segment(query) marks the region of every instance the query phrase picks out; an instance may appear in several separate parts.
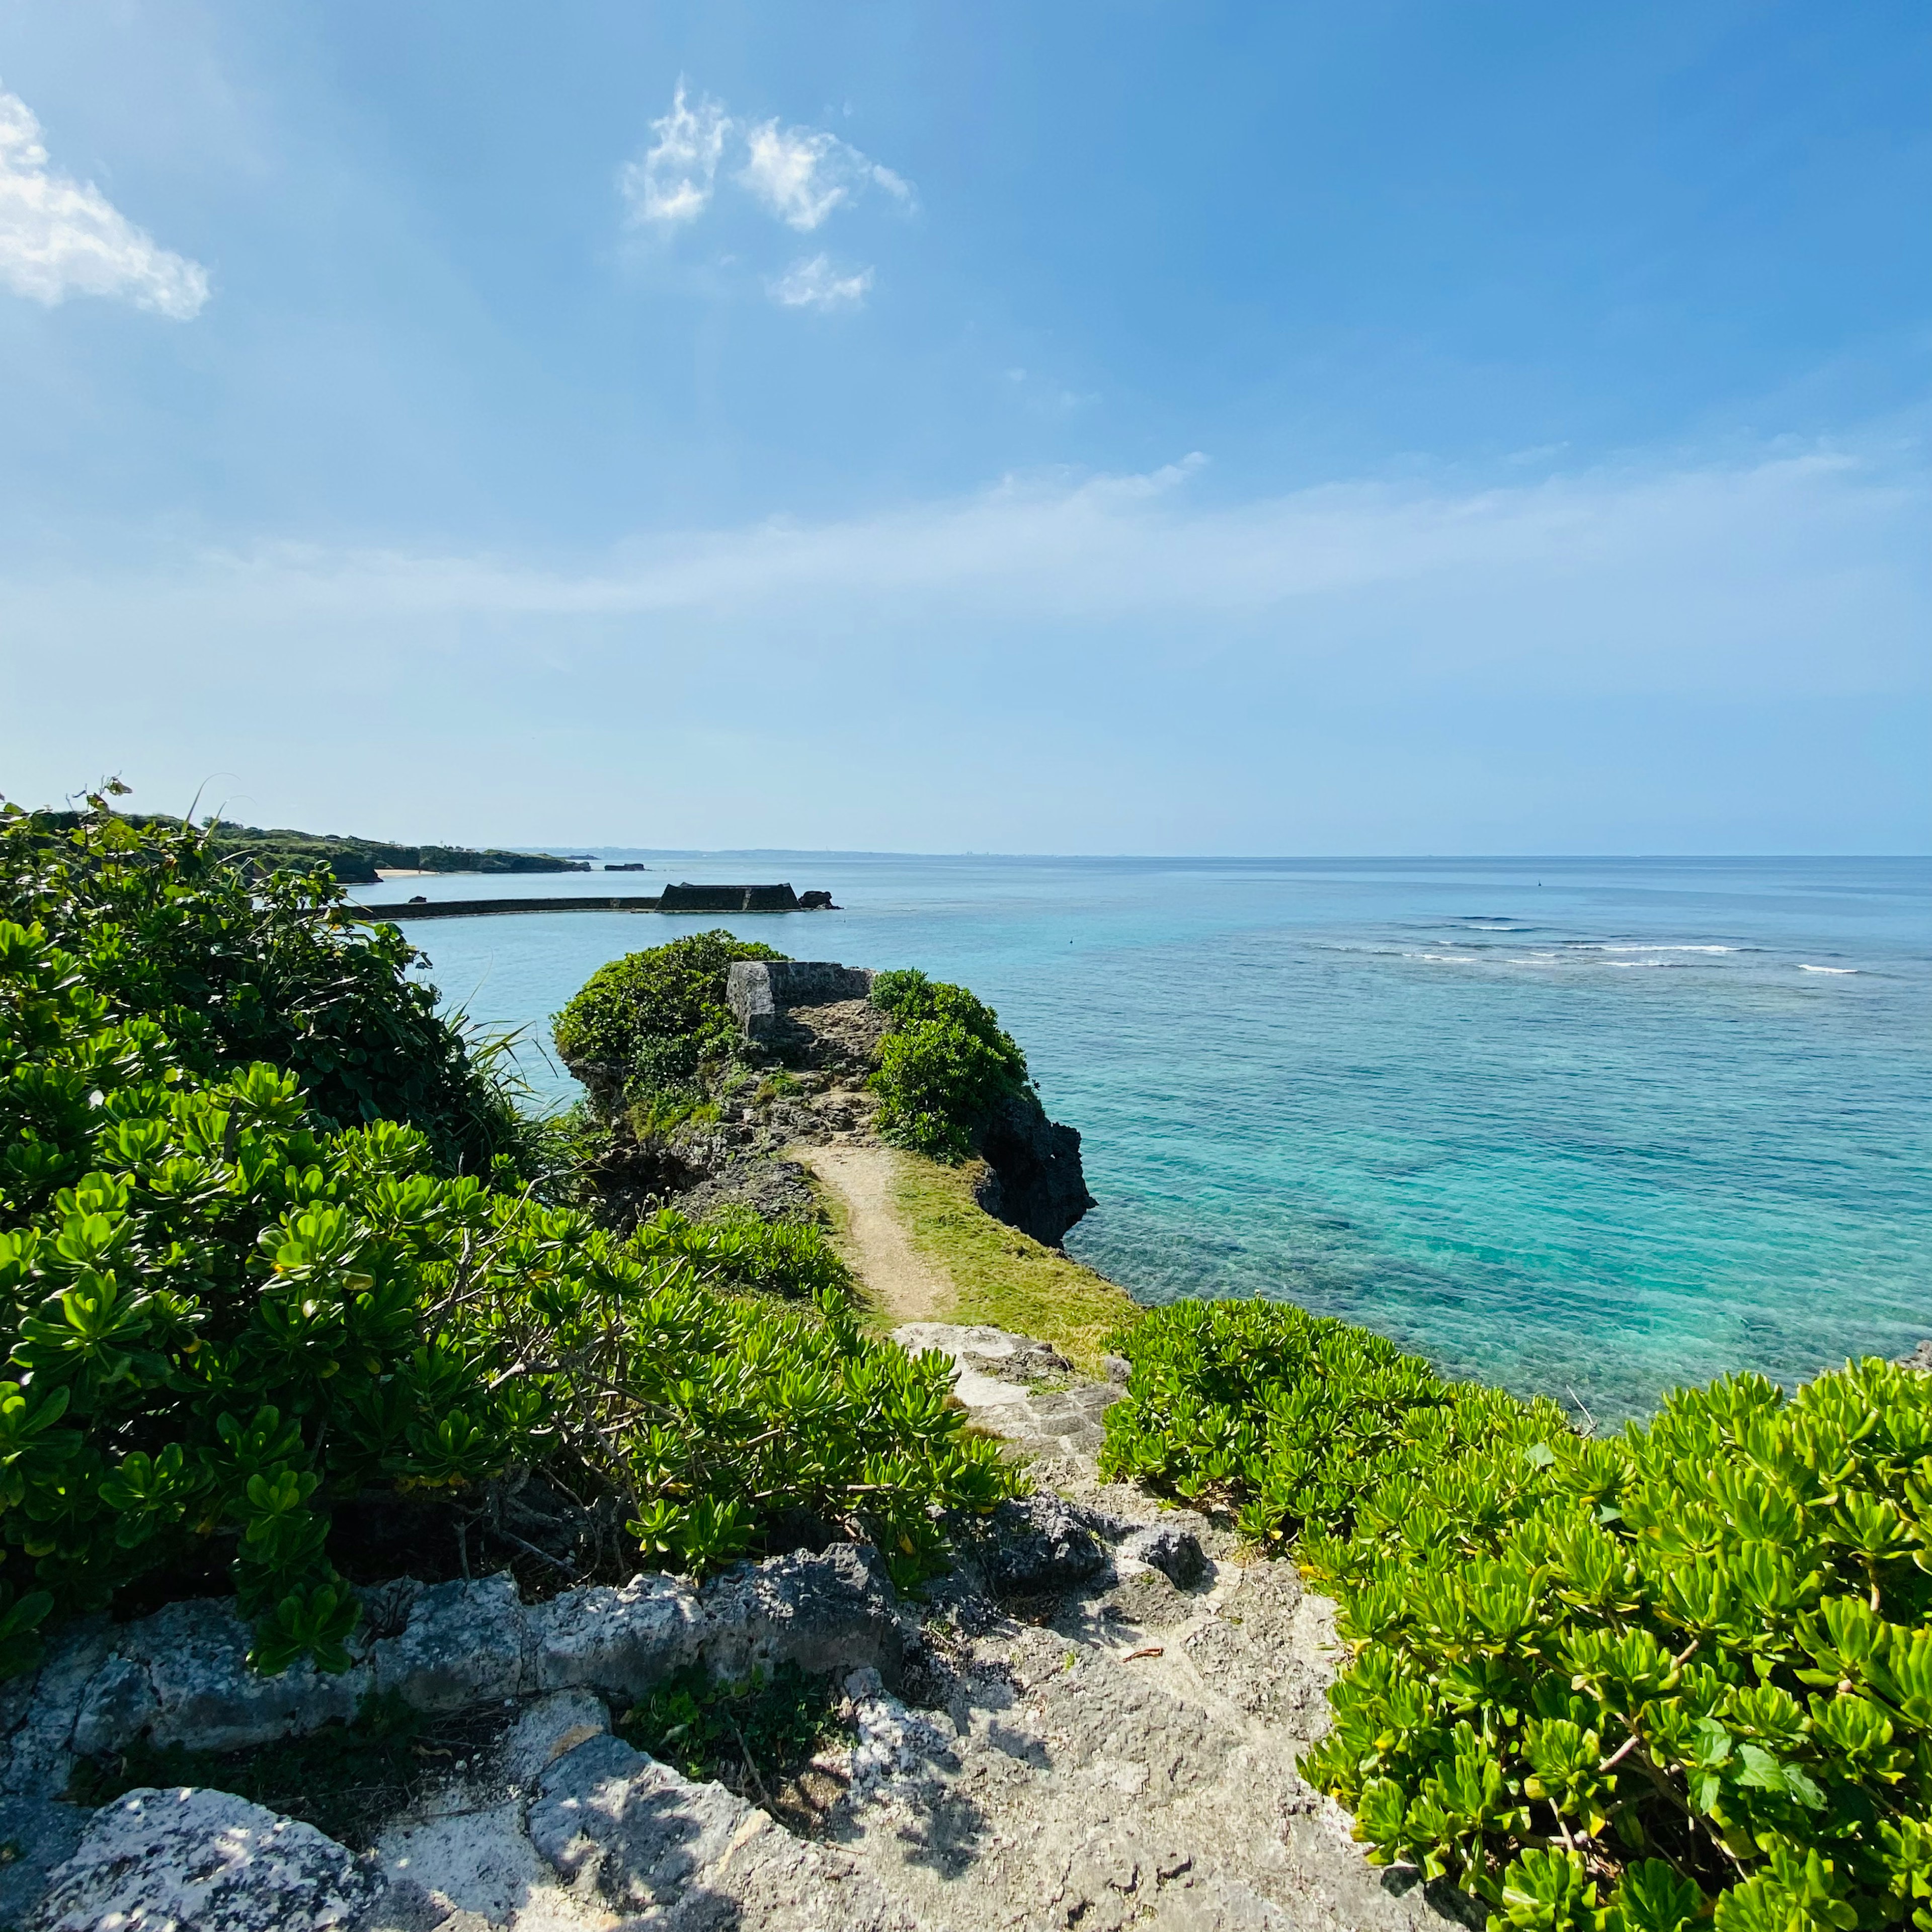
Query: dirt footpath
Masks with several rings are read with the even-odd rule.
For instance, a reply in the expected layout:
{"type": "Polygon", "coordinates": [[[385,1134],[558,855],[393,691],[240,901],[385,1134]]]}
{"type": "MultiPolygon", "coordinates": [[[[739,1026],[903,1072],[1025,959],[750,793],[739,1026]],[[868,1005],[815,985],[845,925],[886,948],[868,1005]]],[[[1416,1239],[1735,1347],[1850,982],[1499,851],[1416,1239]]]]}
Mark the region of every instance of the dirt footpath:
{"type": "Polygon", "coordinates": [[[842,1208],[835,1244],[878,1305],[888,1325],[944,1319],[952,1301],[952,1288],[941,1271],[915,1250],[893,1204],[892,1191],[899,1157],[892,1150],[875,1143],[796,1146],[787,1155],[808,1168],[842,1208]]]}

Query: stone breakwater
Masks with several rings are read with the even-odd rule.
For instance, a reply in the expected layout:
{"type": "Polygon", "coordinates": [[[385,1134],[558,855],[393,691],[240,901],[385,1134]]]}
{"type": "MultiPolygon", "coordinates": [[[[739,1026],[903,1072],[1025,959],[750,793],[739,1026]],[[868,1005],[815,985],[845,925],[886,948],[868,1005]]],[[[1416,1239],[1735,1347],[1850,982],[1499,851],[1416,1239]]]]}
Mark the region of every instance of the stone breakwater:
{"type": "Polygon", "coordinates": [[[915,1601],[894,1598],[872,1553],[847,1546],[740,1565],[700,1588],[662,1576],[523,1605],[504,1580],[374,1592],[359,1682],[442,1709],[464,1700],[501,1712],[496,1740],[358,1847],[219,1791],[139,1790],[90,1814],[51,1801],[78,1745],[131,1736],[274,1736],[342,1709],[344,1691],[306,1672],[251,1683],[237,1674],[242,1633],[229,1604],[178,1606],[138,1624],[71,1632],[37,1677],[8,1689],[5,1828],[26,1855],[0,1870],[0,1920],[31,1932],[170,1927],[176,1932],[1286,1932],[1292,1927],[1416,1932],[1442,1922],[1414,1873],[1375,1874],[1348,1839],[1347,1820],[1295,1774],[1296,1754],[1323,1729],[1334,1646],[1329,1610],[1285,1564],[1244,1563],[1226,1525],[1097,1479],[1094,1460],[1123,1364],[1101,1382],[1080,1377],[1050,1346],[993,1328],[918,1324],[899,1338],[952,1356],[959,1400],[1030,1460],[1038,1488],[965,1535],[955,1568],[915,1601]],[[814,1811],[800,1832],[718,1784],[692,1782],[612,1735],[612,1718],[655,1675],[692,1660],[728,1674],[790,1658],[839,1684],[838,1735],[814,1760],[814,1811]]]}

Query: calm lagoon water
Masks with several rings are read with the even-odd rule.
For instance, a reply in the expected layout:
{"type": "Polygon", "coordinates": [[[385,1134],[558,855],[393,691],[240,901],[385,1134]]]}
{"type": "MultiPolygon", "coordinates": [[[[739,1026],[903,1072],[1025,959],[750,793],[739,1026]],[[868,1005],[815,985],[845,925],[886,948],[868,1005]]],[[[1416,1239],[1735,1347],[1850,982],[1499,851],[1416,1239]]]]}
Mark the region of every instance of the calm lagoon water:
{"type": "Polygon", "coordinates": [[[413,927],[446,998],[485,1024],[530,1028],[524,1064],[541,1090],[562,1097],[572,1084],[544,1058],[548,1018],[604,960],[718,923],[796,956],[925,968],[988,998],[1025,1048],[1051,1114],[1080,1128],[1096,1209],[1069,1238],[1069,1250],[1150,1302],[1192,1295],[1276,1295],[1375,1328],[1460,1373],[1585,1402],[1600,1419],[1648,1408],[1670,1385],[1746,1367],[1790,1382],[1854,1352],[1899,1353],[1932,1328],[1932,861],[1906,860],[1137,860],[611,852],[650,861],[641,874],[394,883],[380,897],[656,890],[664,879],[780,879],[833,890],[841,913],[705,920],[586,913],[472,919],[413,927]]]}

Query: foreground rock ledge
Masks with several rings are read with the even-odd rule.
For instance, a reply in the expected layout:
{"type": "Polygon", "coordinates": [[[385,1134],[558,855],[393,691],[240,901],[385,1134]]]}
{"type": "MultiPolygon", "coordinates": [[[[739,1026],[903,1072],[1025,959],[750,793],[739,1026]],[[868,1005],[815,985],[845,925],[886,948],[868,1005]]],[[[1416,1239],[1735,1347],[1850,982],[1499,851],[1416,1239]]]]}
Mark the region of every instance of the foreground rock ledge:
{"type": "MultiPolygon", "coordinates": [[[[410,1590],[398,1627],[370,1646],[364,1680],[448,1709],[466,1699],[512,1700],[499,1746],[387,1825],[366,1854],[216,1792],[135,1792],[92,1815],[38,1798],[47,1828],[32,1839],[39,1874],[0,1868],[0,1919],[28,1931],[222,1932],[572,1932],[663,1927],[681,1932],[1285,1932],[1288,1927],[1414,1932],[1443,1924],[1412,1874],[1377,1874],[1349,1840],[1347,1818],[1298,1777],[1297,1754],[1326,1726],[1331,1612],[1286,1564],[1243,1564],[1224,1529],[1096,1476],[1089,1444],[1117,1388],[1080,1380],[1043,1344],[982,1328],[920,1331],[962,1366],[958,1392],[977,1420],[1005,1422],[1032,1456],[1036,1493],[999,1510],[919,1604],[897,1603],[872,1552],[844,1549],[740,1566],[700,1592],[659,1577],[523,1606],[502,1583],[410,1590]],[[841,1674],[840,1732],[813,1765],[814,1823],[802,1838],[721,1785],[693,1784],[611,1735],[610,1719],[651,1675],[694,1660],[731,1673],[786,1658],[841,1674]]],[[[9,1709],[11,1791],[35,1762],[64,1773],[84,1704],[98,1735],[159,1718],[162,1684],[201,1684],[207,1714],[222,1707],[195,1672],[160,1661],[136,1626],[77,1635],[9,1709]]],[[[214,1682],[228,1667],[205,1606],[177,1606],[214,1682]]],[[[267,1724],[266,1708],[250,1706],[232,1721],[267,1724]]]]}

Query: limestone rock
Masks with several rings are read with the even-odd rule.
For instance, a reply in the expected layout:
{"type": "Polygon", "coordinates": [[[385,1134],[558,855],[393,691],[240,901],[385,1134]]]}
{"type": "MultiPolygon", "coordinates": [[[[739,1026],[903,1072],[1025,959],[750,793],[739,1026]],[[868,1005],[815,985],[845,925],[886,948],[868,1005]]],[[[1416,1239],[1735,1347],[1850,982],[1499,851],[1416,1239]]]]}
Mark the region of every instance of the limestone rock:
{"type": "Polygon", "coordinates": [[[713,1675],[736,1680],[789,1660],[808,1675],[871,1666],[889,1685],[899,1681],[905,1642],[896,1601],[883,1559],[869,1546],[840,1544],[818,1555],[800,1551],[759,1563],[740,1562],[707,1583],[699,1594],[703,1612],[702,1660],[713,1675]]]}
{"type": "Polygon", "coordinates": [[[694,1660],[699,1646],[700,1615],[696,1592],[682,1580],[644,1573],[620,1588],[595,1586],[566,1592],[526,1612],[532,1646],[531,1688],[542,1691],[582,1686],[614,1696],[636,1696],[657,1680],[694,1660]]]}
{"type": "Polygon", "coordinates": [[[346,1848],[310,1826],[284,1818],[228,1793],[188,1788],[162,1790],[141,1787],[95,1813],[74,1856],[55,1872],[48,1893],[27,1922],[27,1932],[324,1932],[351,1928],[382,1894],[382,1880],[346,1848]]]}
{"type": "Polygon", "coordinates": [[[590,1885],[617,1910],[644,1913],[651,1926],[683,1932],[912,1932],[911,1920],[889,1903],[878,1883],[843,1856],[800,1844],[763,1813],[716,1784],[697,1784],[613,1738],[590,1742],[559,1760],[543,1777],[529,1811],[529,1834],[538,1851],[580,1894],[590,1885]]]}
{"type": "Polygon", "coordinates": [[[503,1752],[506,1772],[520,1785],[535,1785],[555,1760],[609,1731],[609,1712],[601,1700],[586,1690],[566,1690],[539,1698],[524,1709],[505,1741],[503,1752]]]}
{"type": "Polygon", "coordinates": [[[160,1701],[148,1670],[131,1658],[117,1655],[110,1657],[89,1681],[83,1691],[73,1735],[73,1747],[77,1755],[92,1756],[117,1750],[148,1729],[160,1714],[160,1701]]]}
{"type": "Polygon", "coordinates": [[[632,1910],[674,1904],[697,1875],[760,1828],[772,1828],[770,1820],[716,1784],[697,1785],[613,1736],[586,1742],[552,1766],[541,1779],[530,1810],[529,1833],[539,1854],[568,1880],[576,1881],[594,1870],[598,1888],[613,1904],[632,1910]]]}
{"type": "Polygon", "coordinates": [[[1006,1438],[1035,1457],[1069,1458],[1090,1466],[1105,1440],[1105,1413],[1122,1395],[1119,1385],[1065,1374],[1065,1359],[1042,1343],[991,1326],[921,1322],[904,1324],[893,1331],[893,1338],[910,1350],[939,1349],[952,1356],[957,1369],[954,1393],[977,1424],[1006,1438]]]}
{"type": "Polygon", "coordinates": [[[985,1530],[981,1560],[989,1583],[998,1595],[1031,1595],[1070,1588],[1100,1572],[1107,1563],[1106,1551],[1092,1528],[1072,1507],[1052,1493],[1039,1492],[1000,1504],[985,1530]]]}
{"type": "Polygon", "coordinates": [[[417,1593],[401,1634],[380,1640],[372,1647],[376,1688],[379,1693],[398,1693],[412,1708],[428,1712],[450,1711],[471,1703],[514,1696],[522,1684],[525,1616],[514,1579],[506,1574],[472,1582],[456,1581],[425,1587],[417,1593]]]}
{"type": "Polygon", "coordinates": [[[44,1892],[48,1873],[73,1854],[88,1814],[54,1799],[65,1786],[74,1763],[70,1736],[88,1685],[111,1655],[112,1628],[104,1618],[85,1618],[56,1634],[39,1670],[0,1684],[0,1730],[5,1736],[0,1753],[0,1843],[14,1846],[16,1856],[0,1866],[0,1925],[16,1926],[44,1892]]]}
{"type": "Polygon", "coordinates": [[[1174,1524],[1157,1523],[1132,1531],[1117,1545],[1118,1553],[1158,1570],[1173,1583],[1184,1588],[1198,1580],[1206,1568],[1206,1558],[1198,1538],[1192,1531],[1174,1524]]]}
{"type": "Polygon", "coordinates": [[[110,1736],[110,1720],[132,1721],[151,1713],[146,1728],[157,1745],[182,1744],[199,1750],[221,1752],[243,1749],[352,1718],[372,1682],[366,1665],[329,1676],[304,1661],[272,1678],[255,1673],[247,1662],[253,1634],[231,1600],[200,1599],[172,1604],[119,1634],[120,1657],[143,1670],[154,1700],[148,1706],[125,1671],[110,1664],[89,1688],[82,1711],[92,1728],[91,1749],[116,1749],[140,1733],[134,1729],[110,1736]]]}

